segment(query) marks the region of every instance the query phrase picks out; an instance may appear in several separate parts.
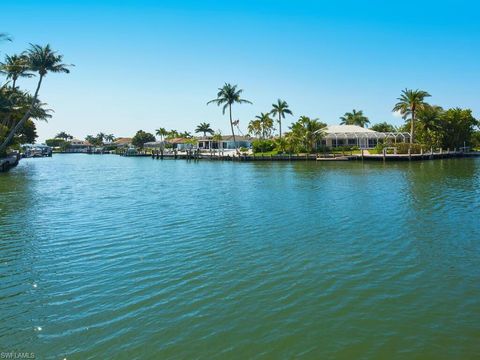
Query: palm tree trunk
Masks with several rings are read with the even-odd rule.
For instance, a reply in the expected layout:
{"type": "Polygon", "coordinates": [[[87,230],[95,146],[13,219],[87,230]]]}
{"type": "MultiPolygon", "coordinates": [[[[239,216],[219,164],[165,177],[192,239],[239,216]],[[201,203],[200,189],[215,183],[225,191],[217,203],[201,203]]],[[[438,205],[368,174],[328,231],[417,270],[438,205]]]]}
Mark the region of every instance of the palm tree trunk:
{"type": "Polygon", "coordinates": [[[233,126],[232,113],[231,104],[229,104],[229,112],[230,122],[232,134],[234,145],[235,149],[237,149],[237,147],[235,135],[233,126]]]}
{"type": "Polygon", "coordinates": [[[16,80],[18,79],[14,78],[13,77],[12,88],[15,89],[16,84],[16,80]]]}
{"type": "Polygon", "coordinates": [[[23,117],[15,126],[10,132],[6,139],[4,141],[0,146],[0,153],[1,153],[5,150],[7,146],[11,141],[16,133],[22,128],[24,124],[29,118],[35,104],[37,100],[38,94],[42,83],[43,77],[43,75],[40,75],[40,76],[35,93],[31,103],[30,107],[23,117]]]}
{"type": "Polygon", "coordinates": [[[410,138],[410,144],[413,144],[414,136],[414,124],[415,116],[415,112],[413,109],[412,111],[411,123],[410,138]]]}
{"type": "Polygon", "coordinates": [[[282,137],[282,128],[281,119],[281,115],[279,112],[279,130],[280,140],[282,137]]]}

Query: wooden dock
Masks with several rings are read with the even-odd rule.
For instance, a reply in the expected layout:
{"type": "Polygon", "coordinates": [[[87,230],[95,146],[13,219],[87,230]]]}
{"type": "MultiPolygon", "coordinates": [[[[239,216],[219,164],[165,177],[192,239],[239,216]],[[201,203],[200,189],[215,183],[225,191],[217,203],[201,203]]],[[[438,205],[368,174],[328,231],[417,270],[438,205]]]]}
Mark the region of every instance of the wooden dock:
{"type": "Polygon", "coordinates": [[[386,161],[410,161],[429,160],[451,158],[473,157],[480,156],[480,152],[443,151],[433,153],[411,154],[347,154],[295,154],[271,155],[267,156],[263,155],[242,155],[238,156],[207,154],[203,153],[197,154],[190,154],[180,153],[174,154],[170,153],[166,153],[162,155],[158,153],[148,154],[122,155],[124,156],[141,157],[150,157],[153,159],[178,160],[200,160],[223,161],[238,161],[242,162],[261,161],[318,161],[386,161]]]}

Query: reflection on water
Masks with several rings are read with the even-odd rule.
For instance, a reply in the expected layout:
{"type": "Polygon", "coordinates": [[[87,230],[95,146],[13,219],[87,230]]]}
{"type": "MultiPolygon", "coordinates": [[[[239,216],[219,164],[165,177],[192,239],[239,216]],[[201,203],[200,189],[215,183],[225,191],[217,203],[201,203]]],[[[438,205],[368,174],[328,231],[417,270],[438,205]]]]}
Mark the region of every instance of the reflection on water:
{"type": "Polygon", "coordinates": [[[431,162],[391,163],[334,162],[252,163],[167,161],[109,156],[59,155],[49,159],[26,159],[13,171],[0,175],[0,350],[25,349],[42,358],[138,358],[159,357],[244,358],[253,356],[320,358],[474,358],[480,353],[478,315],[480,303],[480,225],[480,160],[458,159],[431,162]]]}

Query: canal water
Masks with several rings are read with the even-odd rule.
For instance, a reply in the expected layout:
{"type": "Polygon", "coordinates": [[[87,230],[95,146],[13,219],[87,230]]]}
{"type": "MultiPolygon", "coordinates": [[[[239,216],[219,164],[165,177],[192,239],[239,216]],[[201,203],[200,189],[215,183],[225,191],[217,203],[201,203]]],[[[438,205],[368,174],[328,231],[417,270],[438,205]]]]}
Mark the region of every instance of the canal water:
{"type": "Polygon", "coordinates": [[[480,159],[455,159],[407,163],[334,162],[316,163],[244,163],[124,158],[111,155],[72,155],[22,160],[18,167],[0,177],[0,351],[29,352],[42,359],[108,359],[181,358],[226,359],[265,358],[472,359],[480,356],[480,159]]]}

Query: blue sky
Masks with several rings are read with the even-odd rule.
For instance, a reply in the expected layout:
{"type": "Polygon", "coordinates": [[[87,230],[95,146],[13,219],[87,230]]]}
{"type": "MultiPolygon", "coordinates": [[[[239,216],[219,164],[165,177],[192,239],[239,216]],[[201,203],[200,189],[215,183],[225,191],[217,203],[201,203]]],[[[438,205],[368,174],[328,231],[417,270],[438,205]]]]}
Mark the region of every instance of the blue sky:
{"type": "MultiPolygon", "coordinates": [[[[286,99],[296,116],[308,115],[330,124],[338,123],[340,116],[353,108],[363,110],[373,123],[387,121],[398,125],[403,121],[392,115],[391,110],[401,90],[406,87],[424,89],[432,94],[431,102],[446,107],[469,107],[480,117],[480,72],[478,66],[480,58],[480,6],[474,1],[312,1],[306,0],[170,1],[16,0],[2,3],[2,19],[0,31],[11,34],[15,42],[1,44],[1,56],[26,49],[28,43],[49,44],[65,55],[65,61],[76,65],[70,75],[48,75],[40,96],[55,112],[53,120],[38,125],[40,141],[64,130],[80,138],[100,131],[118,136],[131,136],[139,129],[153,132],[158,127],[192,131],[199,122],[210,122],[213,128],[228,132],[228,121],[217,107],[205,103],[215,97],[217,88],[226,82],[238,84],[253,105],[236,106],[233,111],[243,130],[255,115],[269,110],[277,98],[286,99]]],[[[34,81],[21,81],[21,86],[32,89],[34,81]]]]}

